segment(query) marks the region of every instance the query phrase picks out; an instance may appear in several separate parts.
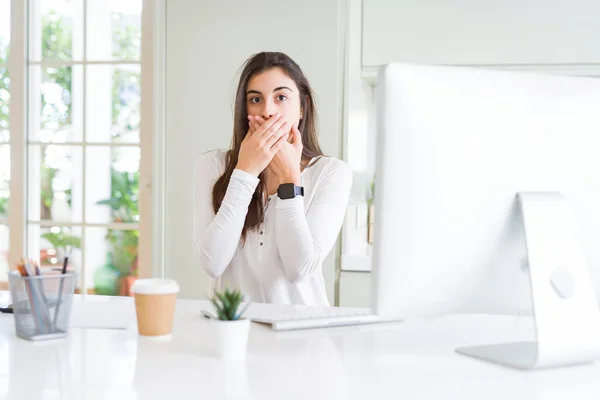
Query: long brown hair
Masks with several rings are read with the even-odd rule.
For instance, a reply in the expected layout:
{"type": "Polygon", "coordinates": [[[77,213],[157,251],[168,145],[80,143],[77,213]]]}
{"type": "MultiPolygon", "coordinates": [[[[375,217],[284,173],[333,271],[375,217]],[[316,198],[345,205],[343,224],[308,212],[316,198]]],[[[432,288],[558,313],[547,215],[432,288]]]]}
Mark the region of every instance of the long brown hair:
{"type": "MultiPolygon", "coordinates": [[[[233,135],[230,149],[227,156],[227,165],[224,173],[217,181],[214,186],[212,196],[214,212],[218,212],[228,187],[232,173],[237,164],[241,144],[249,129],[249,122],[247,118],[246,93],[248,83],[253,76],[274,68],[279,68],[294,81],[299,90],[301,107],[303,114],[298,127],[301,135],[303,145],[302,158],[303,164],[315,157],[324,155],[318,143],[317,132],[317,117],[313,92],[308,80],[297,63],[284,53],[276,52],[262,52],[249,57],[243,66],[236,93],[234,115],[233,135]]],[[[258,227],[264,221],[264,193],[267,189],[263,171],[259,176],[260,180],[249,206],[242,232],[242,239],[244,242],[249,231],[258,227]]]]}

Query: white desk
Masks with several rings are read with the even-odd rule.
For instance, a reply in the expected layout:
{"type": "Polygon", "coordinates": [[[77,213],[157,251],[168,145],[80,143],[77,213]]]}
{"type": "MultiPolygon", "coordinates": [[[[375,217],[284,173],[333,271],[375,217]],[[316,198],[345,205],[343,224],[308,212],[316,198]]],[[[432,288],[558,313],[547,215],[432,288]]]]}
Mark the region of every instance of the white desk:
{"type": "MultiPolygon", "coordinates": [[[[525,317],[463,315],[418,322],[286,332],[274,332],[265,326],[253,324],[247,358],[239,362],[218,360],[204,355],[203,328],[204,321],[198,312],[208,302],[180,300],[177,305],[173,336],[170,342],[158,342],[138,337],[134,324],[127,330],[71,329],[68,339],[53,342],[33,343],[15,337],[13,315],[0,313],[0,399],[201,399],[225,398],[248,399],[481,399],[600,399],[600,364],[557,370],[520,372],[484,363],[454,353],[455,346],[490,343],[496,341],[527,340],[532,337],[532,326],[525,317]]],[[[132,298],[98,298],[92,301],[104,301],[109,313],[134,315],[132,298]]]]}

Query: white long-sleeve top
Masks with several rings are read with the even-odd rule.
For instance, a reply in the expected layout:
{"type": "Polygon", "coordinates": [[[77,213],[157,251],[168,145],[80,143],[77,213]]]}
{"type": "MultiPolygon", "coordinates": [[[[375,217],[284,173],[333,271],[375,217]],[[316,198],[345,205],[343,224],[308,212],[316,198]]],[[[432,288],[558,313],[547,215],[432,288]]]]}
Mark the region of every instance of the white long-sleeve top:
{"type": "Polygon", "coordinates": [[[227,151],[216,150],[204,154],[196,161],[194,173],[193,249],[197,263],[206,270],[212,278],[219,278],[220,286],[226,285],[231,288],[238,288],[254,302],[329,306],[322,271],[323,261],[333,248],[343,222],[352,186],[352,173],[350,167],[342,161],[334,158],[322,157],[314,160],[300,173],[305,196],[282,200],[276,194],[270,196],[267,202],[264,221],[257,230],[249,231],[245,244],[241,243],[241,234],[250,201],[259,182],[258,178],[240,170],[234,170],[220,209],[215,215],[212,205],[212,193],[214,184],[225,171],[227,151]]]}

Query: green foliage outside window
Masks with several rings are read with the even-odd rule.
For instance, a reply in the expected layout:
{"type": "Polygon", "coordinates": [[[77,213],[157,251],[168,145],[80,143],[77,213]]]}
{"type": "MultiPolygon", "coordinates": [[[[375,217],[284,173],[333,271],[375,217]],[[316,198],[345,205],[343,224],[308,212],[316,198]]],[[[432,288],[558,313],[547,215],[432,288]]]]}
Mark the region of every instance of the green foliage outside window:
{"type": "MultiPolygon", "coordinates": [[[[139,128],[139,88],[140,76],[139,71],[115,67],[112,79],[112,137],[116,139],[139,128]]],[[[42,82],[60,86],[60,102],[49,100],[43,89],[41,95],[41,126],[63,127],[72,124],[72,66],[56,68],[44,67],[42,71],[42,82]]],[[[97,203],[111,208],[112,222],[139,222],[138,196],[139,186],[139,172],[118,171],[113,167],[111,171],[111,196],[97,203]]],[[[42,58],[51,60],[68,61],[72,59],[72,43],[73,33],[70,25],[57,14],[52,11],[42,16],[42,58]]],[[[111,248],[110,258],[121,275],[135,274],[135,266],[137,258],[138,231],[108,230],[107,241],[111,248]]],[[[138,60],[141,35],[139,28],[118,23],[124,16],[113,13],[113,24],[119,28],[112,31],[113,58],[120,60],[138,60]]],[[[59,171],[47,163],[48,144],[41,145],[41,219],[52,220],[52,207],[56,193],[55,179],[59,171]]],[[[8,128],[9,75],[4,68],[0,66],[0,131],[8,128]]],[[[79,247],[79,239],[62,234],[45,234],[44,238],[50,241],[57,250],[67,246],[79,247]]],[[[0,64],[6,64],[8,57],[7,45],[0,40],[0,64]]],[[[0,216],[6,213],[7,199],[0,196],[0,216]]],[[[71,194],[70,189],[62,192],[71,207],[71,194]]]]}

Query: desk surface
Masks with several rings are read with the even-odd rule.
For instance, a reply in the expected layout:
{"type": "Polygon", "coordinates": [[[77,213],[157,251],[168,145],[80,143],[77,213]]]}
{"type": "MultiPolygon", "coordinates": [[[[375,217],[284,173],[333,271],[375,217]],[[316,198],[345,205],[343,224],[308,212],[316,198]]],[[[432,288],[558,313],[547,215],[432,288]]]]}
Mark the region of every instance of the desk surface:
{"type": "MultiPolygon", "coordinates": [[[[263,325],[252,324],[247,358],[242,361],[226,361],[205,356],[203,329],[205,322],[198,312],[208,302],[178,299],[173,335],[170,341],[161,342],[139,337],[134,325],[126,330],[71,329],[68,339],[35,344],[15,337],[13,317],[9,314],[0,314],[0,399],[185,399],[189,398],[284,399],[372,399],[386,398],[403,399],[600,399],[600,364],[541,371],[516,371],[460,356],[454,352],[454,347],[504,341],[529,340],[534,336],[531,321],[523,317],[473,315],[458,315],[426,320],[400,323],[300,331],[276,332],[263,325]]],[[[108,313],[130,316],[135,324],[132,298],[111,298],[88,296],[89,301],[103,303],[108,313]]]]}

